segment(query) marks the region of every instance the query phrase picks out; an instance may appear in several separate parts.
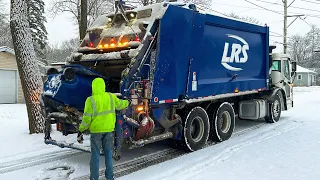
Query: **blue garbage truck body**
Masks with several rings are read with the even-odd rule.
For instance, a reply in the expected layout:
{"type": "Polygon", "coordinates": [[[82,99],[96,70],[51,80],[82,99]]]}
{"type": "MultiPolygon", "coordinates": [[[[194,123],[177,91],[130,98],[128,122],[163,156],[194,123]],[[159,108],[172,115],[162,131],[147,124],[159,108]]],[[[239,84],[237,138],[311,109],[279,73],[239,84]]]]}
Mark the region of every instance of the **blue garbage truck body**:
{"type": "Polygon", "coordinates": [[[286,110],[292,107],[292,89],[290,85],[295,69],[295,65],[288,56],[271,53],[273,48],[269,46],[269,28],[240,21],[199,12],[194,5],[179,3],[158,3],[152,5],[102,16],[97,19],[83,40],[77,52],[73,54],[68,61],[67,65],[62,66],[61,70],[49,69],[47,79],[44,84],[44,92],[42,96],[42,102],[47,118],[46,129],[46,143],[61,146],[82,149],[78,146],[56,142],[50,136],[49,131],[51,124],[57,124],[57,129],[65,135],[76,133],[80,123],[85,101],[91,94],[91,83],[94,78],[101,77],[106,81],[106,91],[114,93],[120,98],[130,100],[131,104],[125,111],[117,112],[116,137],[116,148],[119,152],[122,143],[127,142],[132,147],[138,147],[158,141],[169,139],[191,151],[197,150],[203,147],[209,139],[216,141],[223,141],[230,138],[234,129],[236,115],[241,119],[258,119],[265,118],[267,122],[278,122],[282,110],[286,110]],[[276,65],[283,66],[288,62],[290,77],[285,77],[281,69],[277,69],[276,65]],[[280,78],[284,83],[274,82],[280,78]]]}
{"type": "Polygon", "coordinates": [[[154,89],[154,94],[160,101],[164,100],[181,98],[181,100],[232,93],[237,89],[241,92],[256,90],[263,88],[267,88],[267,80],[269,77],[269,40],[268,27],[263,27],[206,14],[202,14],[178,7],[172,6],[167,9],[165,14],[161,20],[160,27],[159,51],[157,56],[157,60],[154,85],[159,88],[154,89]]]}

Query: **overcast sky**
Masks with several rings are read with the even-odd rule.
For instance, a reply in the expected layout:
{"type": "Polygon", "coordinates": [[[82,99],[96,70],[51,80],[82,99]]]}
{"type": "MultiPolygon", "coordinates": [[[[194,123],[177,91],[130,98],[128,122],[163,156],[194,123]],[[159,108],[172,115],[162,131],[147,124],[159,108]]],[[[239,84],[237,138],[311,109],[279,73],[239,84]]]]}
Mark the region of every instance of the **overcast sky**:
{"type": "MultiPolygon", "coordinates": [[[[212,0],[212,5],[210,9],[226,14],[233,12],[241,16],[249,16],[254,17],[264,24],[266,23],[270,27],[271,35],[273,35],[270,43],[274,44],[277,42],[283,42],[283,37],[275,37],[283,34],[283,6],[282,0],[212,0]]],[[[320,27],[320,1],[314,0],[295,0],[294,2],[288,10],[288,15],[297,14],[304,14],[306,18],[305,22],[299,19],[296,20],[288,29],[288,36],[295,34],[304,34],[311,29],[307,23],[316,25],[320,27]]],[[[49,37],[49,44],[55,44],[60,43],[61,41],[76,37],[78,32],[77,28],[71,18],[72,18],[71,14],[65,13],[59,15],[54,18],[48,17],[47,18],[48,23],[46,25],[49,37]]],[[[275,44],[278,46],[277,51],[279,51],[283,48],[281,44],[275,44]]],[[[288,20],[288,25],[295,18],[291,17],[288,20]]],[[[49,4],[50,0],[45,0],[46,5],[49,4]]],[[[213,14],[221,16],[215,12],[212,12],[213,14]]],[[[288,0],[289,5],[293,0],[288,0]]]]}

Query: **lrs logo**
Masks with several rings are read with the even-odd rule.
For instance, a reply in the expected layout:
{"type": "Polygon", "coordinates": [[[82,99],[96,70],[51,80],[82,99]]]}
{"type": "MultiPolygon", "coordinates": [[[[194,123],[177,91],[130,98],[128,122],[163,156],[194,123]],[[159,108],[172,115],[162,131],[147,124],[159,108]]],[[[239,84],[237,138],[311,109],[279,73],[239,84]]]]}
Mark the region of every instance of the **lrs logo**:
{"type": "Polygon", "coordinates": [[[228,37],[236,39],[240,41],[243,45],[239,44],[233,43],[231,47],[232,48],[230,57],[228,57],[229,47],[229,43],[226,42],[224,48],[223,56],[222,57],[221,64],[227,69],[233,71],[240,71],[244,69],[240,68],[234,67],[227,63],[234,63],[232,62],[239,63],[246,63],[248,59],[247,49],[248,50],[249,50],[249,46],[247,42],[242,38],[238,36],[229,34],[227,34],[228,37]],[[240,54],[242,53],[243,57],[240,58],[240,54]]]}

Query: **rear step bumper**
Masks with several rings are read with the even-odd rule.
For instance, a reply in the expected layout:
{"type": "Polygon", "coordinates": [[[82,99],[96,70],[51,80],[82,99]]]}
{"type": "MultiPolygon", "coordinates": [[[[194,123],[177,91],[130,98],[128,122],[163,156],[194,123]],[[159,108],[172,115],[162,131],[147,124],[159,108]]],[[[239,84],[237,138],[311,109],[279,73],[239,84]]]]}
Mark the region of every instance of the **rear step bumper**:
{"type": "Polygon", "coordinates": [[[59,146],[61,148],[69,148],[78,150],[86,152],[91,152],[91,150],[90,146],[83,146],[72,143],[60,142],[59,142],[55,140],[49,139],[45,139],[45,144],[49,144],[59,146]]]}
{"type": "MultiPolygon", "coordinates": [[[[45,139],[45,144],[50,145],[48,144],[58,146],[61,148],[68,148],[78,150],[85,152],[91,153],[91,147],[89,146],[85,146],[72,143],[60,142],[59,142],[55,140],[49,139],[45,139]]],[[[117,161],[119,161],[121,158],[121,151],[119,151],[115,148],[113,152],[113,159],[117,161]]],[[[100,155],[104,155],[103,151],[104,150],[100,149],[100,155]]]]}

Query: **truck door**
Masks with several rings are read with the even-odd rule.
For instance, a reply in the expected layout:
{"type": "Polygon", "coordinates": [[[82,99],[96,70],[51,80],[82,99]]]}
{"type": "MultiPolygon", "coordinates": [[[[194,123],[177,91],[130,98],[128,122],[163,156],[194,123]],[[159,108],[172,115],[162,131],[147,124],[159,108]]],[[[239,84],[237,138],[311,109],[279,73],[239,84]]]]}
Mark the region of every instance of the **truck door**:
{"type": "Polygon", "coordinates": [[[285,97],[287,104],[287,108],[289,109],[291,108],[293,103],[292,104],[293,98],[293,90],[291,85],[293,80],[291,76],[291,71],[289,59],[284,59],[282,62],[282,71],[283,77],[284,83],[283,81],[283,86],[285,93],[285,97]]]}

